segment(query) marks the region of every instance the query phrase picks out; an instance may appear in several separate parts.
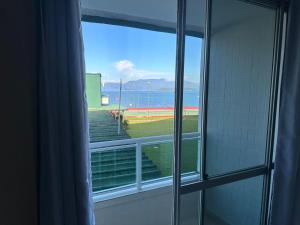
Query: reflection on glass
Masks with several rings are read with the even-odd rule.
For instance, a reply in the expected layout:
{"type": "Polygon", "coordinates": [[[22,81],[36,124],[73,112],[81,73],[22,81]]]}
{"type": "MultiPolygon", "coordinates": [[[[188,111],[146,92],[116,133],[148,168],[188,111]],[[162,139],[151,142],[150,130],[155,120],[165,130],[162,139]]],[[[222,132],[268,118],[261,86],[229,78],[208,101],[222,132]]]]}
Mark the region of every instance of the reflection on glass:
{"type": "Polygon", "coordinates": [[[204,225],[260,225],[260,217],[262,200],[263,182],[263,177],[256,177],[221,186],[212,188],[205,191],[204,225]]]}
{"type": "Polygon", "coordinates": [[[114,188],[135,183],[136,181],[136,158],[135,147],[130,147],[128,148],[119,148],[112,150],[106,150],[97,152],[93,152],[91,157],[92,161],[91,162],[93,191],[100,191],[112,188],[114,188]]]}
{"type": "Polygon", "coordinates": [[[213,176],[219,174],[263,164],[265,159],[265,155],[269,106],[272,66],[275,13],[274,10],[246,3],[242,1],[230,0],[226,1],[220,0],[212,0],[211,40],[210,57],[208,88],[208,96],[206,158],[206,171],[209,176],[213,176]]]}

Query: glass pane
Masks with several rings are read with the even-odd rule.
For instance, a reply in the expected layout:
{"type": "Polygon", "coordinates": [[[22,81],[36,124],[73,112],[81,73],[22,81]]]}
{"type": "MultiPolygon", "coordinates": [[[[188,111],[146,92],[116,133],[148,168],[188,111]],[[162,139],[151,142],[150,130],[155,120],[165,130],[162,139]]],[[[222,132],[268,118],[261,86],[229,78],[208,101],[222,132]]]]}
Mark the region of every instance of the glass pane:
{"type": "Polygon", "coordinates": [[[266,143],[271,81],[273,49],[274,31],[275,27],[275,11],[270,9],[235,0],[212,0],[212,7],[211,36],[208,93],[207,132],[206,172],[208,176],[212,176],[232,171],[255,166],[263,164],[265,160],[266,143]]]}
{"type": "Polygon", "coordinates": [[[261,176],[228,184],[221,186],[212,188],[205,191],[204,225],[259,225],[260,223],[261,206],[262,202],[263,182],[263,177],[261,176]]]}
{"type": "MultiPolygon", "coordinates": [[[[202,83],[201,85],[202,77],[202,66],[203,43],[205,19],[205,1],[201,0],[187,0],[186,23],[185,43],[184,76],[183,101],[182,134],[182,144],[181,167],[181,173],[185,176],[199,174],[200,164],[200,131],[201,127],[202,83]],[[190,139],[186,137],[192,134],[198,134],[196,138],[190,139]]],[[[194,177],[194,181],[200,177],[194,177]]]]}
{"type": "Polygon", "coordinates": [[[98,149],[93,149],[93,151],[97,150],[98,151],[91,154],[91,161],[93,192],[102,191],[107,189],[119,187],[136,183],[136,156],[135,147],[124,148],[120,147],[115,149],[106,150],[98,149]]]}
{"type": "MultiPolygon", "coordinates": [[[[142,179],[144,181],[160,178],[163,178],[172,176],[172,170],[173,148],[173,142],[165,142],[167,143],[162,143],[143,145],[142,148],[142,166],[143,170],[142,179]]],[[[198,151],[199,139],[190,139],[186,140],[183,140],[182,145],[183,150],[181,159],[182,173],[187,176],[197,173],[198,169],[197,165],[198,161],[198,151]]]]}
{"type": "Polygon", "coordinates": [[[198,139],[184,140],[182,142],[182,146],[181,165],[181,170],[182,174],[186,174],[185,175],[198,173],[198,169],[199,169],[198,165],[199,161],[199,139],[197,138],[198,139]]]}
{"type": "Polygon", "coordinates": [[[200,70],[201,72],[202,48],[202,37],[193,37],[187,35],[185,38],[185,67],[184,74],[183,107],[182,132],[185,133],[199,132],[200,128],[200,124],[199,116],[201,100],[201,75],[200,70]]]}
{"type": "Polygon", "coordinates": [[[168,143],[152,144],[142,146],[142,158],[143,156],[142,165],[143,171],[142,176],[142,180],[145,181],[160,178],[168,177],[172,176],[172,170],[173,148],[173,143],[171,142],[166,142],[168,143]]]}
{"type": "Polygon", "coordinates": [[[186,195],[181,195],[180,210],[180,225],[200,225],[201,213],[201,208],[200,201],[201,197],[200,193],[202,192],[192,192],[194,193],[184,194],[186,195]]]}

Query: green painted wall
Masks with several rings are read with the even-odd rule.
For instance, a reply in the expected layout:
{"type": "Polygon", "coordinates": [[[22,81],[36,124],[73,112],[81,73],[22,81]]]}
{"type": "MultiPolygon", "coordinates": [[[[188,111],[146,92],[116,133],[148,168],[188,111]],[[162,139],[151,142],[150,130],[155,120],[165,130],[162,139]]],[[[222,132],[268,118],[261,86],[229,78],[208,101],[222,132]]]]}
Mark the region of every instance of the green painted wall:
{"type": "Polygon", "coordinates": [[[101,105],[101,74],[99,73],[87,73],[86,76],[86,91],[88,106],[88,108],[99,108],[101,105]]]}

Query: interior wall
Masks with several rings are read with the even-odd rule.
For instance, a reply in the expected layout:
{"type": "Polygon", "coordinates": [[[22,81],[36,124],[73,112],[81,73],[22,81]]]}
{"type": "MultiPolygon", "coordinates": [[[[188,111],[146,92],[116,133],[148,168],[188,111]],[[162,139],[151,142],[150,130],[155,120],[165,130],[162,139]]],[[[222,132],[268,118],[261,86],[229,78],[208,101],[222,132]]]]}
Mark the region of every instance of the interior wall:
{"type": "Polygon", "coordinates": [[[1,115],[0,119],[1,135],[0,175],[1,179],[0,190],[0,225],[33,225],[37,224],[36,189],[36,169],[35,164],[36,128],[36,115],[35,111],[36,103],[35,89],[36,81],[36,45],[35,14],[36,0],[14,0],[12,1],[2,1],[0,8],[1,27],[0,44],[0,49],[1,86],[0,90],[1,108],[1,115]]]}

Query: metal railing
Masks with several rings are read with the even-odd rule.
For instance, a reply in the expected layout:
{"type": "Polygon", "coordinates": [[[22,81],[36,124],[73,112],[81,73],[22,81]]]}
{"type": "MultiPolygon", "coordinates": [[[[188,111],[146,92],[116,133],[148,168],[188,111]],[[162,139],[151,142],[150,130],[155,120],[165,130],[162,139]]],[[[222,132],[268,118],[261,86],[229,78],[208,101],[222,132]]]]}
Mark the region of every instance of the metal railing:
{"type": "MultiPolygon", "coordinates": [[[[142,191],[143,182],[142,181],[142,152],[143,146],[153,145],[154,144],[173,143],[174,139],[174,135],[161,135],[159,136],[153,136],[137,138],[125,139],[109,141],[90,143],[90,154],[118,150],[118,152],[125,150],[129,148],[135,148],[135,153],[136,161],[135,159],[136,167],[136,172],[135,170],[136,180],[134,184],[136,192],[142,191]]],[[[200,141],[200,132],[194,132],[192,133],[186,133],[182,134],[182,141],[191,140],[196,140],[200,141]]],[[[112,188],[112,190],[116,191],[116,188],[112,188]]],[[[197,164],[200,162],[198,158],[197,164]]],[[[103,194],[103,191],[98,192],[103,194]]],[[[108,190],[104,190],[107,192],[108,190]]]]}

